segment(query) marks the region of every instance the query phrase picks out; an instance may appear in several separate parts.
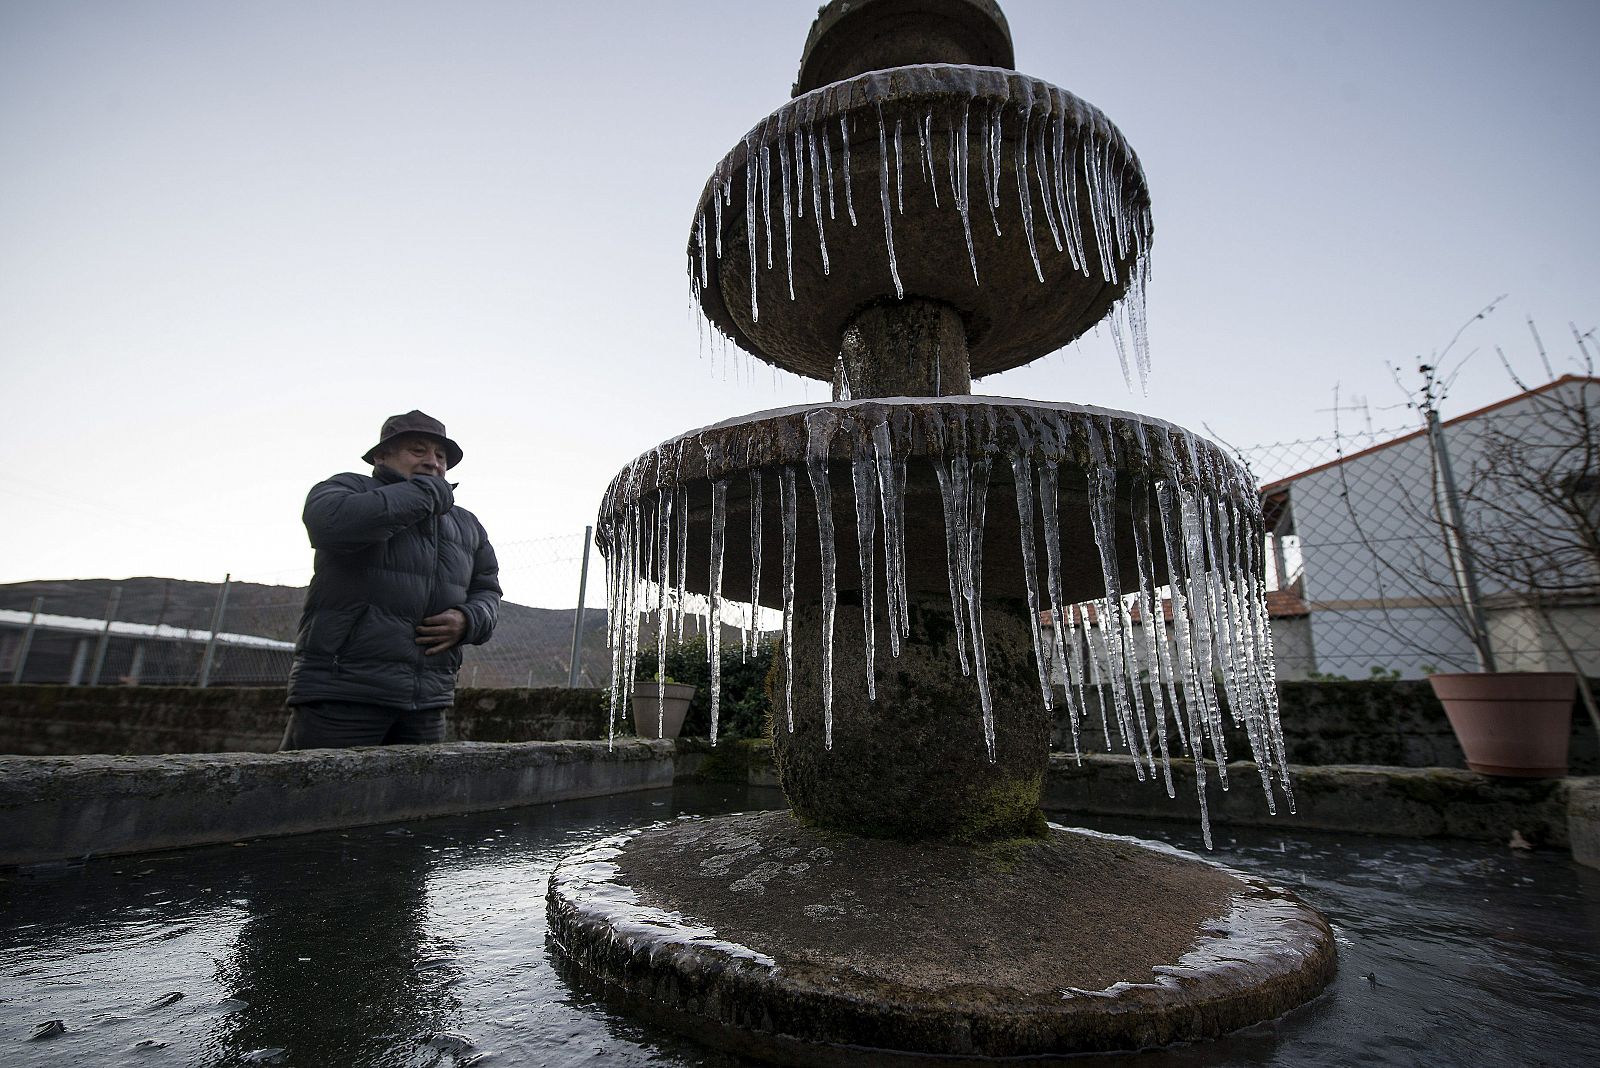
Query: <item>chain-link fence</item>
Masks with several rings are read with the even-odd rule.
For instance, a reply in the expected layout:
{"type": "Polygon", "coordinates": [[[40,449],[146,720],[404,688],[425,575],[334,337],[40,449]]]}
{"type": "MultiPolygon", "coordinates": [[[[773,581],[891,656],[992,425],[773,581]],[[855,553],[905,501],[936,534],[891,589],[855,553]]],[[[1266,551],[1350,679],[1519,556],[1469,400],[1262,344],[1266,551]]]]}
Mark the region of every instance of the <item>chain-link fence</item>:
{"type": "MultiPolygon", "coordinates": [[[[1475,670],[1488,658],[1499,670],[1600,670],[1600,380],[1570,376],[1442,424],[1433,438],[1423,423],[1244,448],[1239,451],[1261,483],[1267,528],[1268,600],[1279,677],[1412,678],[1438,670],[1475,670]],[[1449,457],[1452,478],[1446,479],[1440,456],[1449,457]]],[[[304,596],[304,571],[236,577],[226,585],[162,579],[22,583],[0,588],[0,681],[167,685],[281,685],[286,679],[304,596]]],[[[572,677],[575,611],[585,564],[585,536],[576,534],[498,543],[506,598],[493,642],[466,650],[460,683],[469,687],[564,687],[572,677]]],[[[591,558],[576,676],[579,686],[603,686],[610,677],[601,563],[591,558]]]]}
{"type": "Polygon", "coordinates": [[[1431,435],[1426,424],[1241,449],[1261,483],[1268,529],[1269,601],[1279,677],[1412,678],[1436,671],[1511,670],[1600,672],[1600,486],[1596,421],[1600,384],[1593,379],[1568,377],[1438,425],[1431,435]]]}

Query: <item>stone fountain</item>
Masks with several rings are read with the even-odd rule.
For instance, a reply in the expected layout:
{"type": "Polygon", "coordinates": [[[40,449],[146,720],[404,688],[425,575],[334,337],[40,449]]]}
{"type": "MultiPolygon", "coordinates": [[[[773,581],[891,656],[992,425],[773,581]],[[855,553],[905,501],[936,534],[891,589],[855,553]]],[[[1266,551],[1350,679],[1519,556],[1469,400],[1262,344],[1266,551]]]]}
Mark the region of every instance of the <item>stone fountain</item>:
{"type": "Polygon", "coordinates": [[[873,1063],[888,1050],[908,1058],[1015,1057],[1129,1049],[1206,1037],[1281,1014],[1320,991],[1336,965],[1326,921],[1283,890],[1152,843],[1048,826],[1039,809],[1051,728],[1063,703],[1076,753],[1098,689],[1101,736],[1133,754],[1136,774],[1173,792],[1172,761],[1192,761],[1204,818],[1208,783],[1228,788],[1223,720],[1243,723],[1268,806],[1293,805],[1278,718],[1262,574],[1260,514],[1251,478],[1219,448],[1163,421],[1083,406],[970,396],[971,380],[1038,359],[1107,320],[1128,376],[1148,371],[1143,297],[1153,230],[1142,169],[1120,132],[1091,104],[1014,70],[1010,30],[993,0],[832,0],[813,24],[792,101],[755,126],[716,167],[695,212],[688,252],[693,295],[722,339],[782,368],[833,383],[833,402],[758,413],[684,434],[641,455],[613,480],[599,514],[611,609],[614,715],[633,694],[632,663],[642,639],[664,646],[699,604],[717,670],[725,607],[736,602],[782,613],[782,651],[769,682],[775,759],[790,811],[681,822],[624,835],[569,857],[552,877],[547,902],[553,946],[575,975],[631,1011],[725,1048],[789,1064],[873,1063]]]}

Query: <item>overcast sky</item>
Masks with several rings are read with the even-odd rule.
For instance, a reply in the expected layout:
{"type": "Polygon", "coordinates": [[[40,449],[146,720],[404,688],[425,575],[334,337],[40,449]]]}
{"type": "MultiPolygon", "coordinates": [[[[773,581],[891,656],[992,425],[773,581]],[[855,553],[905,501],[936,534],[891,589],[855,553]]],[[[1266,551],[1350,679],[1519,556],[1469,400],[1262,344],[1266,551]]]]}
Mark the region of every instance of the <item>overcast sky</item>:
{"type": "MultiPolygon", "coordinates": [[[[0,580],[158,575],[303,583],[311,562],[298,512],[312,482],[359,465],[384,416],[418,406],[442,419],[466,451],[458,495],[508,551],[507,596],[529,604],[571,606],[576,547],[612,474],[655,442],[732,415],[828,397],[823,384],[702,355],[682,267],[695,200],[717,160],[787,96],[816,3],[798,0],[247,3],[0,0],[0,430],[11,464],[0,536],[0,580]]],[[[1568,323],[1600,324],[1600,4],[1553,2],[1215,0],[1211,2],[1004,0],[1021,71],[1060,85],[1105,110],[1142,157],[1156,224],[1150,310],[1154,370],[1147,395],[1126,389],[1108,336],[976,384],[976,392],[1136,409],[1246,445],[1331,434],[1333,388],[1367,398],[1379,427],[1411,420],[1385,365],[1413,366],[1495,296],[1507,299],[1462,342],[1483,349],[1463,370],[1446,411],[1464,411],[1514,391],[1491,352],[1497,343],[1537,374],[1524,320],[1533,315],[1558,356],[1568,323]]]]}

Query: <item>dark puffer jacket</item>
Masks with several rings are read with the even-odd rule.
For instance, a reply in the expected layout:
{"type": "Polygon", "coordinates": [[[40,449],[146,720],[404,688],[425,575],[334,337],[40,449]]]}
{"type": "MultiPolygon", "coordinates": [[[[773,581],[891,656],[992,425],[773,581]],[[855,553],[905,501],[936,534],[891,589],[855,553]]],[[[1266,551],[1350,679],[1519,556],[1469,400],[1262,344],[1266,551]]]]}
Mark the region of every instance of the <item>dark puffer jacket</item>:
{"type": "Polygon", "coordinates": [[[429,474],[410,480],[382,466],[373,475],[340,474],[312,487],[302,516],[315,552],[315,569],[302,614],[289,683],[290,705],[324,700],[357,702],[416,710],[446,707],[452,702],[464,644],[482,644],[492,636],[501,595],[497,559],[480,522],[467,510],[454,506],[450,483],[429,474]],[[428,657],[416,642],[416,626],[427,616],[458,608],[468,621],[461,645],[428,657]]]}

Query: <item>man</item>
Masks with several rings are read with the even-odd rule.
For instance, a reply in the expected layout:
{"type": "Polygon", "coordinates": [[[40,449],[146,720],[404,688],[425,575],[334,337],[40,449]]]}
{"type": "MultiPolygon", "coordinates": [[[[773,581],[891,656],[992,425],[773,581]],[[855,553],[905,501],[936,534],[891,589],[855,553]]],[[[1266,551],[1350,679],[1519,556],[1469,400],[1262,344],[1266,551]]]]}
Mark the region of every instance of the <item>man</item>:
{"type": "Polygon", "coordinates": [[[496,556],[477,517],[454,504],[453,485],[444,477],[464,456],[441,422],[415,410],[384,421],[379,442],[361,458],[374,466],[371,475],[341,473],[311,488],[302,517],[317,555],[298,632],[288,691],[290,715],[282,750],[389,744],[425,744],[444,740],[446,709],[452,704],[463,644],[483,644],[493,635],[501,593],[496,556]]]}

